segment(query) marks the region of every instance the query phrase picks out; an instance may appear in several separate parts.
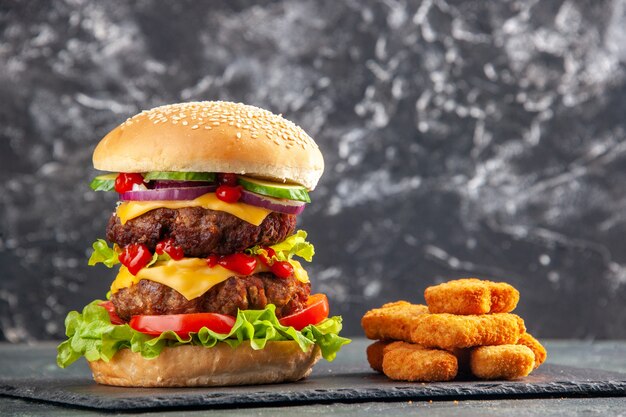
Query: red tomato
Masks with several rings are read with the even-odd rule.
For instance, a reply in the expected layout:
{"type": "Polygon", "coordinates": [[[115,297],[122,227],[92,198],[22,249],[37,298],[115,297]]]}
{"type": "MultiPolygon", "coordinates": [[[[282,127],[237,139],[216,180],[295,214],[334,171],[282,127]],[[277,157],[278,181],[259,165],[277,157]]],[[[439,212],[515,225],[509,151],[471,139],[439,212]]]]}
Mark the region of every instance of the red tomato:
{"type": "Polygon", "coordinates": [[[110,320],[112,324],[116,325],[120,325],[125,323],[124,322],[117,314],[114,306],[112,302],[109,300],[110,301],[105,301],[99,304],[99,306],[104,308],[108,311],[110,320]]]}
{"type": "Polygon", "coordinates": [[[182,337],[187,337],[190,332],[198,332],[201,328],[205,327],[217,333],[228,334],[235,323],[235,318],[231,316],[214,313],[193,313],[191,314],[153,315],[143,315],[133,316],[129,323],[132,328],[145,334],[157,336],[164,332],[169,330],[173,331],[182,337]]]}
{"type": "Polygon", "coordinates": [[[119,260],[129,271],[133,275],[135,275],[152,260],[152,255],[146,245],[142,244],[130,244],[123,248],[122,252],[119,256],[119,260]]]}
{"type": "Polygon", "coordinates": [[[278,321],[283,325],[293,327],[297,330],[300,330],[310,324],[316,324],[327,318],[329,314],[329,305],[328,300],[325,294],[314,294],[309,297],[306,308],[289,316],[283,317],[278,321]]]}
{"type": "Polygon", "coordinates": [[[143,176],[141,174],[133,173],[121,173],[116,177],[115,184],[115,191],[121,194],[126,192],[131,191],[134,184],[143,184],[144,180],[143,176]]]}
{"type": "Polygon", "coordinates": [[[234,203],[238,201],[241,197],[241,193],[242,186],[235,186],[221,185],[216,189],[216,194],[217,198],[225,202],[230,203],[234,203]]]}

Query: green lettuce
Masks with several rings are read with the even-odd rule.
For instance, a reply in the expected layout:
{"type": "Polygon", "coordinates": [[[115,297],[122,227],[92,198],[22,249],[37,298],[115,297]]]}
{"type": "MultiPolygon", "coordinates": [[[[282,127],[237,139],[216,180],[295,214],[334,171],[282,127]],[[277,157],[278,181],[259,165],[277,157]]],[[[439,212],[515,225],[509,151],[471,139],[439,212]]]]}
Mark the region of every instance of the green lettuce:
{"type": "Polygon", "coordinates": [[[103,239],[99,239],[92,244],[93,251],[88,261],[88,266],[93,266],[99,263],[104,263],[109,269],[116,265],[120,263],[118,257],[118,253],[112,248],[108,246],[107,242],[103,239]]]}
{"type": "MultiPolygon", "coordinates": [[[[303,230],[299,230],[294,234],[283,241],[270,247],[275,251],[277,260],[282,261],[289,261],[294,255],[302,258],[309,262],[311,262],[315,252],[314,246],[306,240],[308,234],[303,230]]],[[[252,255],[256,255],[260,253],[266,254],[266,251],[260,246],[255,246],[247,250],[248,253],[252,255]]]]}
{"type": "Polygon", "coordinates": [[[58,346],[57,365],[64,368],[83,356],[89,361],[103,360],[108,362],[120,349],[130,349],[148,359],[157,357],[163,348],[189,344],[203,346],[209,348],[222,341],[234,348],[243,343],[249,343],[253,349],[263,349],[268,341],[276,341],[295,340],[303,351],[315,344],[319,346],[323,357],[327,360],[332,361],[341,347],[351,341],[338,335],[342,327],[341,317],[330,317],[318,324],[308,326],[299,331],[280,324],[275,314],[275,306],[270,304],[263,310],[240,310],[230,334],[219,334],[205,328],[184,338],[171,331],[165,332],[156,338],[134,330],[127,324],[114,326],[110,321],[108,311],[99,305],[102,301],[96,300],[86,306],[81,313],[74,311],[70,312],[65,321],[67,339],[58,346]]]}

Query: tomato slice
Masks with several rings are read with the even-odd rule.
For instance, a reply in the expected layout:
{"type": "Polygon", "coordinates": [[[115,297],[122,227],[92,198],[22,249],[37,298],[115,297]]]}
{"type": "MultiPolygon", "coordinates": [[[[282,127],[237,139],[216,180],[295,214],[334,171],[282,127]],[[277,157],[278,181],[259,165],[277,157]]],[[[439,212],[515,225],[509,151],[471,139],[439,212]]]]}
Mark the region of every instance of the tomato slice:
{"type": "Polygon", "coordinates": [[[325,294],[315,294],[310,296],[307,302],[307,307],[304,309],[291,315],[282,318],[278,321],[283,325],[293,327],[297,330],[300,330],[310,324],[317,324],[328,317],[329,313],[329,305],[327,297],[325,294]]]}
{"type": "Polygon", "coordinates": [[[99,306],[104,308],[108,311],[111,323],[115,325],[125,324],[124,323],[124,321],[118,316],[116,312],[115,307],[111,301],[109,301],[111,300],[100,303],[99,306]]]}
{"type": "Polygon", "coordinates": [[[133,316],[129,323],[132,328],[143,333],[157,336],[164,332],[169,330],[173,331],[182,337],[188,337],[189,332],[198,332],[201,328],[206,327],[214,332],[224,334],[229,333],[235,323],[235,318],[231,316],[214,313],[193,313],[189,314],[157,315],[141,315],[133,316]]]}

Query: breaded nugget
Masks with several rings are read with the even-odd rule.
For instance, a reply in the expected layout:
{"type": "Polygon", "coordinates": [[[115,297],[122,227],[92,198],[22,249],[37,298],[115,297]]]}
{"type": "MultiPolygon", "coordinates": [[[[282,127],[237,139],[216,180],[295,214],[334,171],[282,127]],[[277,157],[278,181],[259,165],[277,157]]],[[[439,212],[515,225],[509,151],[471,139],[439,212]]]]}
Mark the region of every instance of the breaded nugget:
{"type": "Polygon", "coordinates": [[[383,356],[385,347],[392,342],[386,341],[377,341],[368,346],[366,351],[367,355],[367,359],[372,369],[373,369],[379,372],[383,372],[382,361],[383,363],[383,356]]]}
{"type": "Polygon", "coordinates": [[[519,292],[513,287],[506,283],[500,283],[472,278],[465,278],[451,281],[426,288],[424,294],[430,313],[446,313],[462,315],[469,315],[495,313],[507,313],[514,310],[519,300],[519,292]]]}
{"type": "Polygon", "coordinates": [[[503,345],[499,346],[483,346],[472,349],[470,353],[470,364],[471,372],[478,378],[491,380],[498,379],[515,379],[527,376],[534,369],[535,361],[533,351],[528,347],[521,345],[503,345]]]}
{"type": "Polygon", "coordinates": [[[529,333],[523,333],[517,343],[519,345],[523,345],[529,348],[533,352],[535,361],[534,369],[538,368],[547,358],[547,352],[545,348],[541,345],[542,344],[529,333]]]}
{"type": "MultiPolygon", "coordinates": [[[[524,321],[518,315],[507,313],[500,313],[484,315],[454,315],[445,313],[437,314],[426,313],[410,318],[410,341],[425,347],[447,349],[492,345],[515,344],[525,331],[524,321]]],[[[379,325],[384,326],[384,322],[379,325]]]]}
{"type": "Polygon", "coordinates": [[[384,352],[382,364],[384,374],[393,380],[431,382],[436,381],[448,381],[454,379],[457,374],[457,362],[456,357],[449,352],[435,349],[427,349],[421,346],[404,342],[393,342],[384,348],[384,352]]]}
{"type": "Polygon", "coordinates": [[[424,305],[417,305],[411,304],[405,301],[400,301],[392,303],[386,304],[381,308],[370,310],[362,318],[361,323],[366,335],[369,339],[392,340],[402,340],[410,342],[411,328],[411,324],[415,317],[427,313],[429,308],[424,305]]]}
{"type": "Polygon", "coordinates": [[[397,301],[396,301],[383,304],[381,308],[389,308],[394,307],[411,305],[411,303],[407,301],[401,300],[397,301]]]}

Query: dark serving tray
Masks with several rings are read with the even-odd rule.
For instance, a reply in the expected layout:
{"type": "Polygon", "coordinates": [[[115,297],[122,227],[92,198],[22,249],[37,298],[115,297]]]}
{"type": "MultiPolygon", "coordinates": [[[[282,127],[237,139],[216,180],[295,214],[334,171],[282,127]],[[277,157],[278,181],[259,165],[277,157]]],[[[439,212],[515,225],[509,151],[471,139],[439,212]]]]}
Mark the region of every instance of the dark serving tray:
{"type": "Polygon", "coordinates": [[[0,395],[32,399],[66,405],[116,411],[157,409],[218,407],[223,408],[247,406],[294,405],[328,402],[357,402],[410,400],[490,398],[516,398],[586,396],[626,396],[626,374],[597,370],[551,365],[544,365],[528,377],[517,381],[460,381],[436,383],[410,383],[393,381],[364,367],[339,367],[321,366],[307,379],[296,383],[218,388],[165,388],[153,389],[112,387],[99,385],[86,378],[45,378],[41,379],[7,378],[0,377],[0,395]]]}

